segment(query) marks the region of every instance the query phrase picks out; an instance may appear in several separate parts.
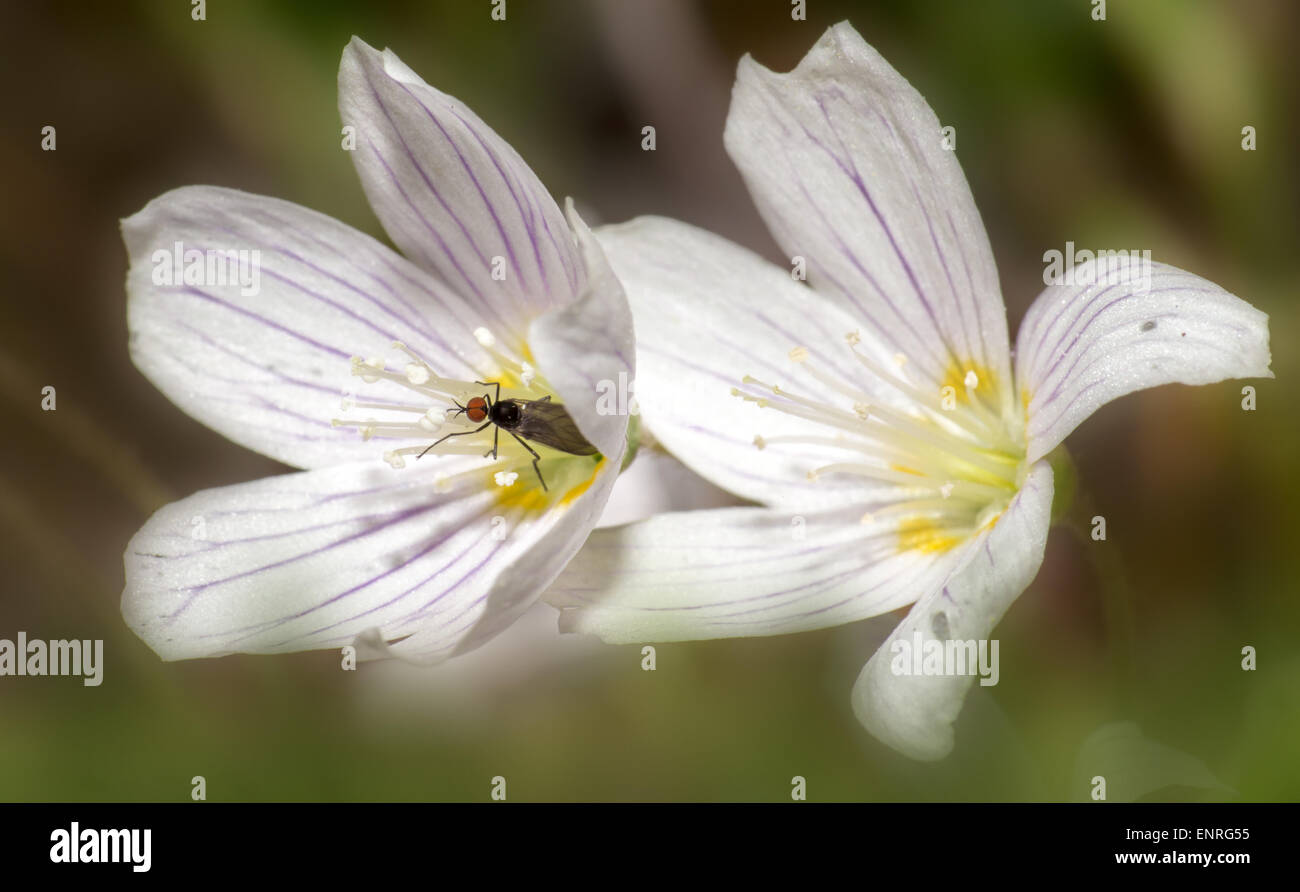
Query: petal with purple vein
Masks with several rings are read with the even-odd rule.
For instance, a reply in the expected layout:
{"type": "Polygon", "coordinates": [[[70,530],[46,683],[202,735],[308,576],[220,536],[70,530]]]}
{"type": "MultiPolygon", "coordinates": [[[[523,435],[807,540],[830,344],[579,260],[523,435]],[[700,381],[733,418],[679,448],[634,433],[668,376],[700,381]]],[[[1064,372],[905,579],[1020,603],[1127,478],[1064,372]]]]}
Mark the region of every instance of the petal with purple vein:
{"type": "Polygon", "coordinates": [[[603,503],[614,474],[604,473],[562,508],[534,513],[500,496],[479,456],[441,456],[430,467],[397,471],[375,462],[296,473],[198,493],[158,511],[133,538],[125,554],[126,582],[121,608],[129,626],[165,660],[186,659],[237,653],[273,653],[340,647],[375,633],[399,654],[432,663],[489,638],[525,610],[580,544],[603,503]]]}
{"type": "Polygon", "coordinates": [[[629,415],[624,411],[629,402],[609,398],[617,393],[621,383],[625,390],[635,378],[635,340],[631,313],[622,285],[614,274],[596,238],[573,209],[571,200],[566,208],[588,272],[584,293],[570,305],[552,310],[535,319],[530,329],[530,345],[538,365],[587,440],[619,466],[624,452],[629,415]]]}
{"type": "Polygon", "coordinates": [[[597,530],[544,597],[561,611],[561,630],[594,634],[611,643],[633,643],[784,634],[834,626],[887,612],[925,596],[949,575],[962,548],[937,551],[900,549],[898,518],[858,522],[869,505],[802,514],[757,507],[669,513],[622,527],[597,530]]]}
{"type": "Polygon", "coordinates": [[[1049,527],[1053,488],[1052,471],[1045,461],[1032,466],[1022,489],[992,527],[986,527],[962,548],[959,570],[919,601],[865,665],[852,691],[853,709],[860,722],[881,741],[916,760],[937,760],[947,755],[954,745],[953,727],[975,673],[938,675],[894,673],[895,667],[911,672],[907,661],[896,661],[905,650],[895,642],[958,642],[988,640],[998,621],[1035,577],[1042,561],[1049,527]]]}
{"type": "MultiPolygon", "coordinates": [[[[390,354],[392,341],[402,341],[426,358],[440,375],[467,380],[493,370],[472,332],[483,323],[472,307],[427,274],[375,240],[331,218],[285,201],[216,187],[185,187],[162,195],[121,224],[130,262],[127,283],[131,355],[139,370],[184,411],[238,443],[293,466],[308,468],[370,458],[409,441],[362,442],[355,430],[331,427],[330,419],[341,415],[340,399],[360,383],[351,373],[350,357],[390,354]],[[221,252],[248,261],[243,281],[221,252]],[[193,278],[186,279],[183,272],[190,261],[200,261],[193,278]],[[178,253],[182,277],[175,276],[178,253]]],[[[365,399],[389,403],[409,402],[410,393],[386,381],[365,388],[365,399]]]]}
{"type": "MultiPolygon", "coordinates": [[[[782,442],[783,437],[822,438],[833,434],[821,425],[777,411],[762,409],[731,394],[747,374],[847,409],[852,406],[809,372],[815,366],[842,383],[885,402],[896,396],[855,359],[844,336],[859,327],[847,313],[758,256],[710,232],[666,218],[644,217],[620,225],[603,227],[596,233],[627,291],[637,331],[637,398],[645,424],[668,450],[703,477],[743,497],[793,509],[811,509],[862,500],[871,487],[854,481],[839,481],[833,486],[808,480],[808,471],[843,458],[843,450],[806,441],[782,442]],[[806,364],[790,361],[790,350],[804,346],[811,356],[806,364]],[[760,451],[753,443],[758,435],[771,442],[760,451]]],[[[885,364],[880,351],[864,341],[860,346],[885,364]]]]}
{"type": "Polygon", "coordinates": [[[1027,312],[1017,337],[1016,381],[1027,404],[1028,461],[1044,456],[1099,407],[1128,393],[1168,383],[1207,384],[1234,378],[1271,377],[1267,315],[1209,281],[1174,267],[1122,255],[1099,264],[1095,259],[1073,270],[1073,285],[1061,279],[1044,290],[1027,312]]]}
{"type": "Polygon", "coordinates": [[[409,257],[453,289],[480,303],[490,330],[515,350],[520,348],[527,321],[541,311],[570,303],[583,289],[585,275],[579,253],[557,204],[522,158],[464,104],[426,84],[390,50],[377,51],[355,36],[343,52],[339,74],[339,105],[344,124],[357,127],[357,147],[352,157],[372,207],[394,243],[409,257]]]}
{"type": "Polygon", "coordinates": [[[762,216],[787,255],[807,257],[810,283],[834,297],[863,325],[894,345],[932,383],[946,382],[956,370],[971,368],[991,373],[1004,404],[1011,398],[1007,327],[995,264],[982,222],[955,154],[945,149],[940,123],[922,96],[845,22],[830,28],[792,72],[778,75],[745,56],[740,63],[725,134],[727,149],[743,174],[762,216]]]}

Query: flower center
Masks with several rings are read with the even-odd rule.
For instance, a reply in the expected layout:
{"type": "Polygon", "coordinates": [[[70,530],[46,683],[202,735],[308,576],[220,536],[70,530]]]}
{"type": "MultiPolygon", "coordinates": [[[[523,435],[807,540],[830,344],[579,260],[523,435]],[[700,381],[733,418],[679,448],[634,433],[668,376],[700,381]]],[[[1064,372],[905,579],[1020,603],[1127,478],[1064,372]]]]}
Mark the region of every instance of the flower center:
{"type": "Polygon", "coordinates": [[[438,455],[482,455],[484,466],[451,474],[435,474],[434,486],[446,491],[465,479],[496,489],[501,503],[513,507],[542,509],[556,502],[569,502],[589,486],[602,459],[600,455],[574,456],[535,442],[521,441],[495,423],[489,408],[498,401],[513,400],[559,402],[548,384],[527,359],[506,353],[487,329],[479,328],[474,335],[492,360],[495,370],[472,382],[440,377],[428,362],[399,341],[392,348],[404,354],[406,361],[391,369],[383,358],[352,357],[351,373],[370,386],[388,381],[402,389],[385,388],[384,399],[364,401],[348,397],[342,402],[344,411],[360,409],[381,413],[362,420],[332,418],[333,427],[353,427],[366,439],[420,439],[428,442],[384,451],[383,459],[396,469],[405,468],[409,461],[436,461],[438,455]]]}
{"type": "Polygon", "coordinates": [[[1015,416],[1019,408],[1000,397],[1001,390],[991,371],[969,362],[954,362],[936,393],[932,384],[920,383],[909,374],[905,356],[895,355],[892,369],[861,351],[858,333],[845,336],[854,357],[880,385],[875,399],[842,377],[820,366],[804,346],[793,348],[788,356],[827,389],[814,397],[748,377],[732,393],[756,404],[821,425],[826,433],[754,438],[759,449],[782,442],[844,449],[844,459],[808,471],[809,480],[836,475],[865,477],[883,484],[888,503],[862,517],[863,524],[888,520],[897,524],[900,550],[943,551],[960,543],[982,527],[994,524],[1023,482],[1025,449],[1023,420],[1015,416]],[[830,403],[831,393],[842,399],[830,403]]]}

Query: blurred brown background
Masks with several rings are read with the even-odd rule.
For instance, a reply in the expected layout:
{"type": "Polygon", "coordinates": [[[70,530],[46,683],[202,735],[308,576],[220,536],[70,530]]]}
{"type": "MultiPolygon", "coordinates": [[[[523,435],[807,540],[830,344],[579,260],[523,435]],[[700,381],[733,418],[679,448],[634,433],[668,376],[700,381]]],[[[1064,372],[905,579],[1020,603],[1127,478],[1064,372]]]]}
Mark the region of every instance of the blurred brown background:
{"type": "Polygon", "coordinates": [[[1207,792],[1161,778],[1158,798],[1300,799],[1300,565],[1295,392],[1300,181],[1300,6],[1287,0],[1110,2],[1105,23],[1082,1],[808,2],[808,21],[792,21],[787,1],[509,0],[505,23],[490,20],[491,2],[209,2],[201,23],[184,0],[128,3],[4,3],[0,8],[0,166],[5,206],[0,222],[0,400],[0,637],[105,638],[105,683],[94,689],[67,678],[0,678],[0,800],[187,799],[192,775],[205,775],[210,799],[487,799],[491,776],[507,776],[511,799],[786,799],[793,774],[808,777],[811,799],[1059,799],[1086,796],[1074,764],[1082,742],[1102,724],[1131,719],[1153,740],[1195,756],[1230,789],[1207,792]],[[721,145],[734,64],[744,51],[778,71],[792,68],[828,25],[846,18],[916,86],[957,134],[957,149],[993,242],[1013,328],[1042,285],[1042,252],[1071,240],[1081,247],[1151,248],[1154,258],[1207,276],[1270,314],[1275,381],[1258,382],[1258,411],[1242,412],[1239,384],[1152,390],[1106,407],[1067,441],[1092,504],[1108,519],[1109,542],[1087,543],[1055,531],[1040,576],[1000,627],[1002,683],[971,694],[954,756],[939,765],[914,765],[873,742],[854,722],[847,697],[858,670],[893,620],[783,638],[664,645],[654,674],[640,671],[638,649],[554,641],[545,614],[460,665],[430,672],[386,665],[343,674],[333,652],[164,664],[125,628],[118,610],[125,542],[154,509],[189,492],[284,471],[188,419],[136,373],[126,352],[124,251],[116,222],[167,189],[193,183],[225,185],[297,201],[382,237],[340,142],[335,83],[339,55],[351,34],[393,49],[429,82],[467,102],[521,152],[556,196],[572,195],[592,224],[658,212],[705,226],[779,259],[721,145]],[[640,150],[640,126],[657,127],[658,151],[640,150]],[[1242,646],[1258,648],[1258,671],[1240,671],[1242,646]],[[57,127],[57,151],[40,151],[42,126],[57,127]],[[40,411],[43,386],[57,387],[57,412],[40,411]],[[1244,125],[1258,130],[1257,151],[1241,150],[1244,125]]]}

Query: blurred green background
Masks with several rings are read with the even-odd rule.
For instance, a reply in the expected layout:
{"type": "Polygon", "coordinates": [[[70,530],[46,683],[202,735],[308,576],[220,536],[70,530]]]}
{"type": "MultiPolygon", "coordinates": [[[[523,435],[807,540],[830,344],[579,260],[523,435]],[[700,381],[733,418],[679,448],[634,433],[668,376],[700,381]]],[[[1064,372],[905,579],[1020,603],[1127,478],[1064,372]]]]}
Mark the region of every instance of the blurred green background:
{"type": "Polygon", "coordinates": [[[1075,764],[1084,740],[1109,722],[1135,721],[1148,738],[1195,758],[1225,787],[1201,790],[1192,775],[1141,779],[1126,792],[1168,799],[1300,800],[1300,482],[1296,475],[1297,222],[1300,218],[1300,6],[1288,0],[1111,0],[1106,22],[1092,21],[1086,0],[847,2],[810,0],[807,21],[792,21],[787,0],[688,3],[671,0],[508,0],[506,22],[491,21],[491,0],[373,3],[209,0],[206,21],[192,22],[188,0],[125,3],[5,3],[0,18],[2,228],[0,328],[0,637],[105,638],[105,683],[96,689],[67,678],[0,678],[0,800],[180,800],[202,774],[211,800],[487,800],[493,776],[507,777],[510,800],[788,800],[793,775],[807,777],[810,800],[1080,799],[1094,763],[1075,764]],[[573,195],[592,224],[658,212],[705,226],[779,259],[721,145],[734,63],[746,50],[777,71],[792,68],[828,25],[846,18],[912,82],[957,132],[957,150],[992,239],[1013,329],[1042,285],[1042,252],[1071,240],[1081,247],[1151,248],[1154,258],[1204,275],[1270,314],[1275,381],[1258,382],[1258,411],[1242,412],[1240,384],[1150,390],[1106,407],[1068,440],[1090,503],[1109,520],[1105,544],[1054,531],[1040,575],[1000,626],[1001,683],[970,695],[952,758],[932,766],[908,762],[867,737],[849,711],[851,683],[895,617],[799,636],[660,646],[657,672],[641,672],[639,650],[555,639],[545,614],[462,661],[434,670],[371,664],[343,673],[334,652],[162,664],[119,617],[123,547],[152,510],[189,492],[284,471],[190,420],[138,375],[127,356],[123,249],[116,222],[172,187],[203,182],[266,193],[323,211],[383,238],[339,140],[336,65],[350,35],[392,48],[430,83],[464,100],[521,152],[556,196],[573,195]],[[642,124],[657,126],[658,151],[640,151],[642,124]],[[57,126],[57,152],[40,151],[40,127],[57,126]],[[42,386],[57,386],[58,411],[40,411],[42,386]],[[1241,671],[1242,646],[1258,648],[1258,671],[1241,671]],[[1244,125],[1257,128],[1258,150],[1241,150],[1244,125]]]}

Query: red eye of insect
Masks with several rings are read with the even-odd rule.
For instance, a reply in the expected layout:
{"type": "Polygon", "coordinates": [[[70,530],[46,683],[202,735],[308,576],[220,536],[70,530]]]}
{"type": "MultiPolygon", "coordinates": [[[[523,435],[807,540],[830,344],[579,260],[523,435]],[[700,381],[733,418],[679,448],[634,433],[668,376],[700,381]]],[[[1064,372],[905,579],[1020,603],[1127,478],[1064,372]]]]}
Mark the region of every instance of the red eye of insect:
{"type": "Polygon", "coordinates": [[[484,421],[487,416],[488,409],[486,400],[482,397],[473,397],[468,402],[466,406],[466,416],[471,422],[476,423],[484,421]]]}

